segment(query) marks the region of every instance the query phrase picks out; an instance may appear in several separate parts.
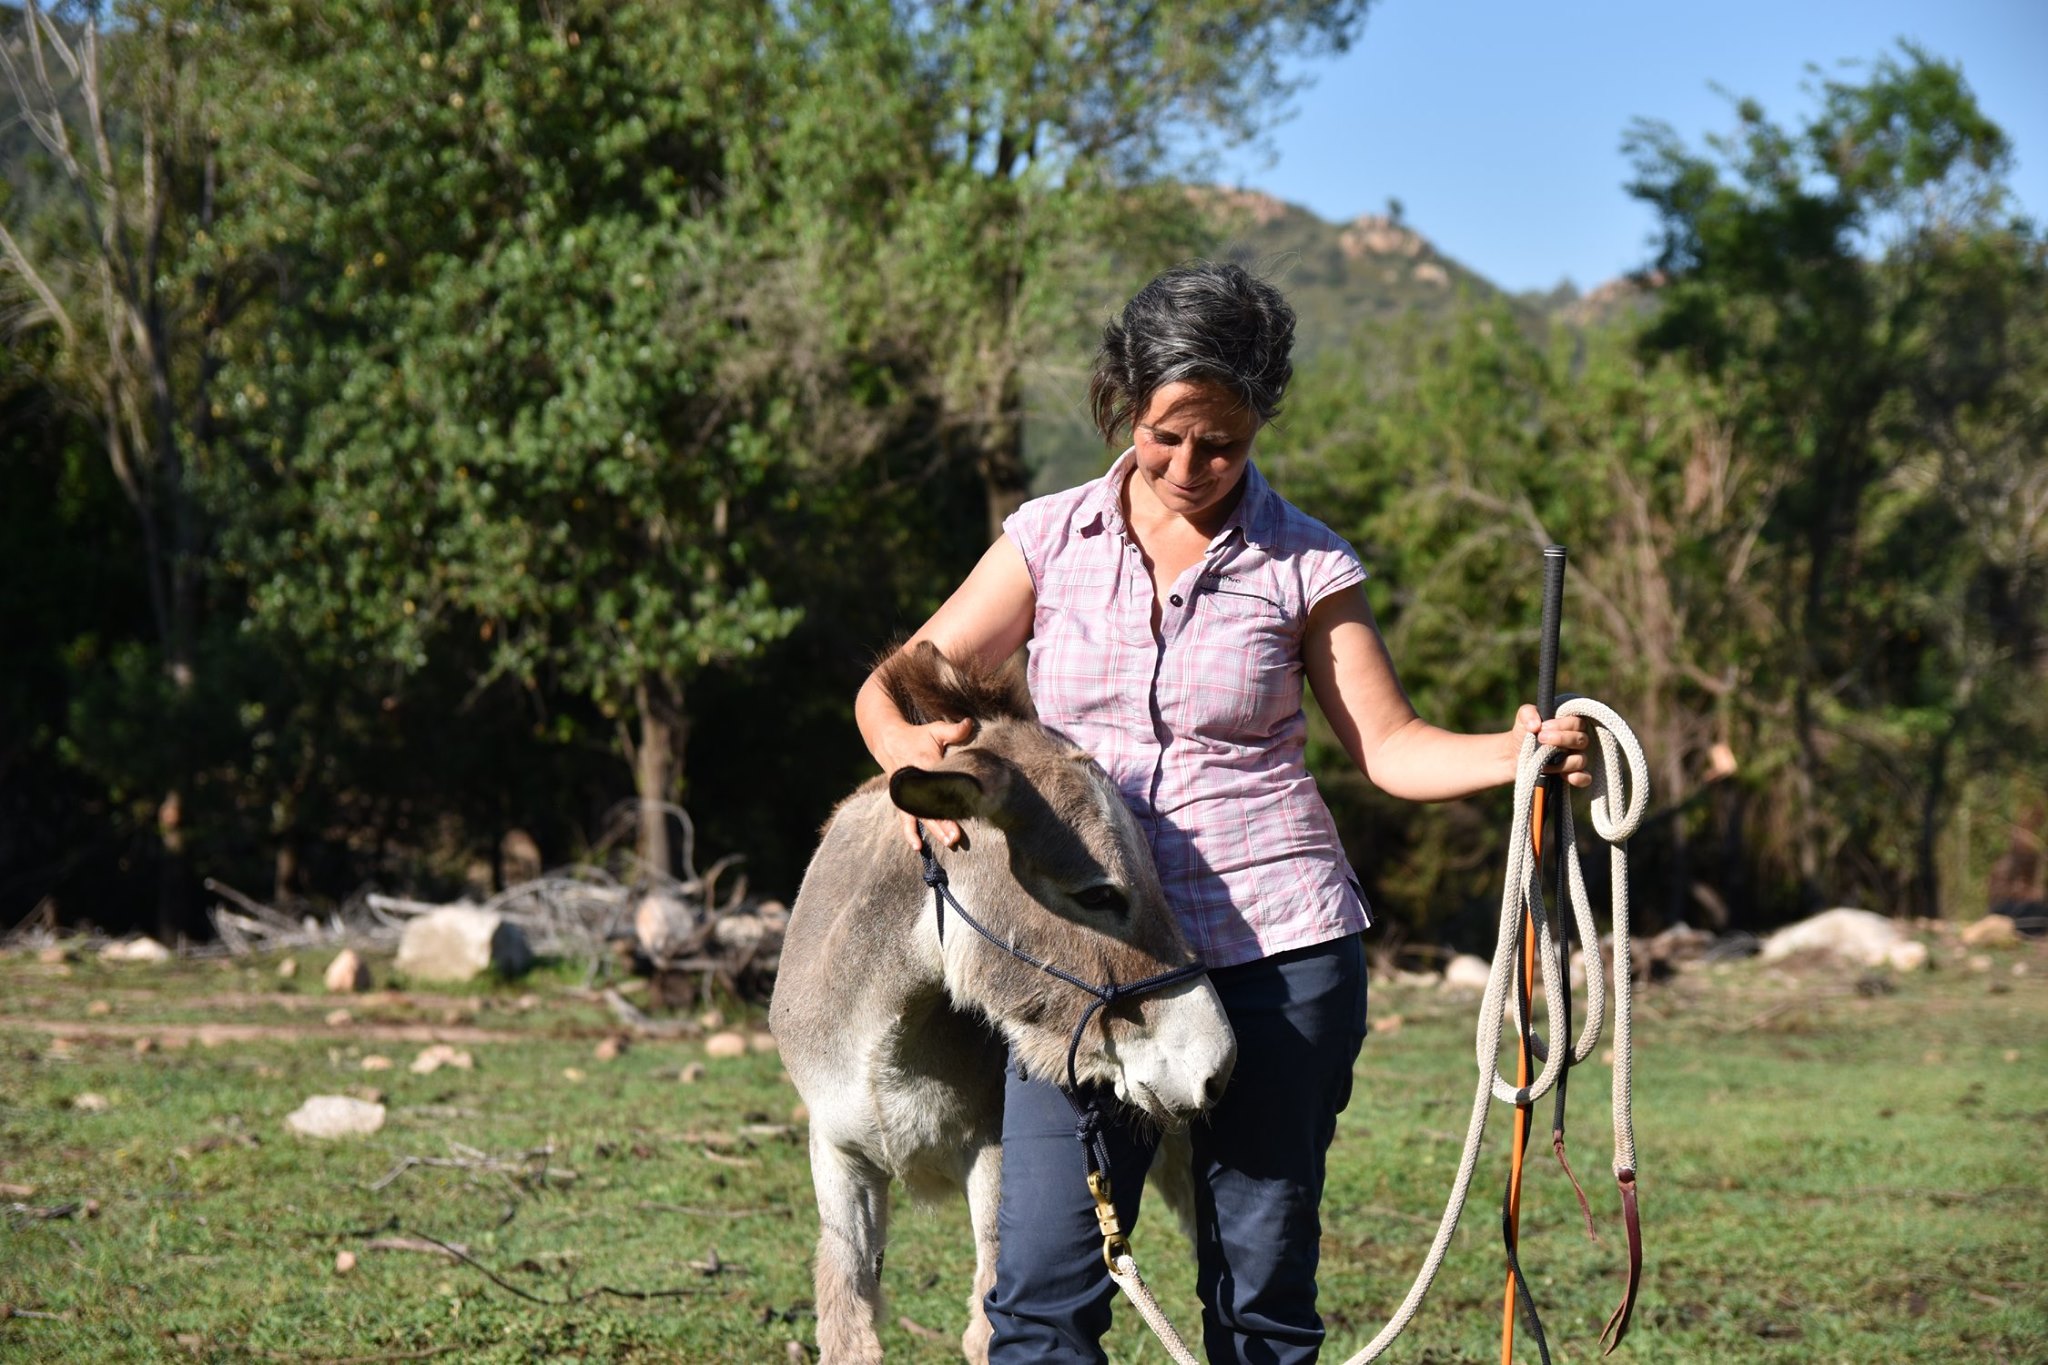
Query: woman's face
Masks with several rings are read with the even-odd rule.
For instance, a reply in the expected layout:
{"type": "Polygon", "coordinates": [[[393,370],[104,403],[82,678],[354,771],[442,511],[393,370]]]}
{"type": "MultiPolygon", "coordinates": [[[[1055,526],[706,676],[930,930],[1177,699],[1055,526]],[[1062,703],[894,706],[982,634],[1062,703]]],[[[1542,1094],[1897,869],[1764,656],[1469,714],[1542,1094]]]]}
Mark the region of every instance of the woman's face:
{"type": "Polygon", "coordinates": [[[1134,421],[1135,476],[1163,509],[1177,516],[1198,521],[1230,512],[1237,498],[1262,420],[1238,395],[1219,384],[1201,381],[1169,384],[1154,392],[1134,421]]]}

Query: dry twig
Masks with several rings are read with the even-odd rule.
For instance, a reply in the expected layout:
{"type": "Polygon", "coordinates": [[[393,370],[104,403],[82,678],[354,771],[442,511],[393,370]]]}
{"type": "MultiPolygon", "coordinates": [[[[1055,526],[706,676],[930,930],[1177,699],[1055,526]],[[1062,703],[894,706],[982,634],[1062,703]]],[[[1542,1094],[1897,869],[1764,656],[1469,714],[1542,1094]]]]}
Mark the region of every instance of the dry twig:
{"type": "Polygon", "coordinates": [[[432,1243],[454,1259],[476,1270],[497,1286],[524,1300],[545,1306],[560,1307],[572,1306],[608,1296],[642,1301],[690,1296],[704,1291],[698,1286],[689,1286],[652,1290],[625,1289],[604,1285],[556,1299],[541,1297],[509,1282],[468,1254],[466,1248],[443,1242],[426,1234],[411,1234],[422,1241],[432,1243]]]}
{"type": "Polygon", "coordinates": [[[447,1157],[405,1156],[383,1176],[365,1188],[377,1192],[388,1187],[407,1171],[416,1167],[452,1169],[503,1176],[516,1186],[529,1191],[544,1186],[548,1180],[572,1181],[581,1177],[572,1169],[555,1167],[550,1164],[554,1149],[552,1144],[532,1149],[512,1157],[497,1157],[451,1140],[448,1145],[453,1155],[447,1157]]]}

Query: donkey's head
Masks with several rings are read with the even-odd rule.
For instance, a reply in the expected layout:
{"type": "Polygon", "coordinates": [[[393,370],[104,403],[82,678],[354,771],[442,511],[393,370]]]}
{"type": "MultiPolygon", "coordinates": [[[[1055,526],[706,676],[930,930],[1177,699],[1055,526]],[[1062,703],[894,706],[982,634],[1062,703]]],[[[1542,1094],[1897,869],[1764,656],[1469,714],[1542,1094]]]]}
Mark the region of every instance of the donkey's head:
{"type": "MultiPolygon", "coordinates": [[[[1095,986],[1133,983],[1195,961],[1166,903],[1144,836],[1105,772],[1090,757],[1038,724],[1014,669],[995,673],[953,665],[927,642],[896,653],[884,666],[883,679],[902,712],[915,722],[972,719],[977,732],[932,770],[902,769],[893,775],[889,792],[899,808],[923,818],[960,820],[967,839],[946,861],[953,893],[998,939],[1095,986]]],[[[1235,1058],[1234,1039],[1213,987],[1203,975],[1098,1010],[1074,1059],[1079,1078],[1111,1084],[1118,1096],[1160,1121],[1175,1122],[1208,1106],[1220,1095],[1235,1058]]],[[[980,1008],[999,1027],[1032,1076],[1065,1082],[1068,1045],[1091,996],[960,928],[949,936],[945,979],[955,1000],[980,1008]]]]}

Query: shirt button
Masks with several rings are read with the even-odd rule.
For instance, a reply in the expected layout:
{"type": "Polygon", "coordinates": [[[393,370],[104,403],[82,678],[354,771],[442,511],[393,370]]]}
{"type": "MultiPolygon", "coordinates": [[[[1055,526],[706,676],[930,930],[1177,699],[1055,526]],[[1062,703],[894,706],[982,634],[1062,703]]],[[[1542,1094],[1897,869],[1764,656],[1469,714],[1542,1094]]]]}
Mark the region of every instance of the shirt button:
{"type": "Polygon", "coordinates": [[[1177,608],[1183,606],[1183,597],[1177,593],[1170,596],[1170,604],[1177,608]]]}

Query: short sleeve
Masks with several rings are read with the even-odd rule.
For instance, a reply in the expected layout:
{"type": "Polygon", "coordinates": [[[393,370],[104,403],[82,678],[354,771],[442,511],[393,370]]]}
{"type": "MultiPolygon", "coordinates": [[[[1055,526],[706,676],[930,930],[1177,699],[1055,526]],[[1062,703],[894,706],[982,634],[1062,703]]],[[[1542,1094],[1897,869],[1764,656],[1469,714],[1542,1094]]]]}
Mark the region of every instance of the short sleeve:
{"type": "Polygon", "coordinates": [[[1052,499],[1041,498],[1028,502],[1004,519],[1003,531],[1018,549],[1027,569],[1035,593],[1042,590],[1043,565],[1049,550],[1047,505],[1052,499]]]}
{"type": "Polygon", "coordinates": [[[1368,574],[1354,548],[1342,538],[1324,529],[1324,543],[1307,554],[1303,581],[1306,605],[1310,610],[1326,597],[1363,582],[1368,574]]]}
{"type": "Polygon", "coordinates": [[[1026,502],[1003,521],[1003,531],[1016,547],[1024,561],[1035,592],[1043,595],[1047,573],[1074,547],[1073,524],[1077,512],[1101,491],[1102,480],[1098,480],[1026,502]]]}

